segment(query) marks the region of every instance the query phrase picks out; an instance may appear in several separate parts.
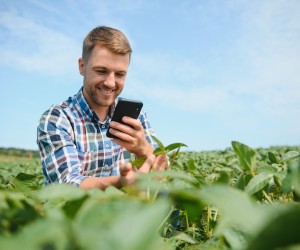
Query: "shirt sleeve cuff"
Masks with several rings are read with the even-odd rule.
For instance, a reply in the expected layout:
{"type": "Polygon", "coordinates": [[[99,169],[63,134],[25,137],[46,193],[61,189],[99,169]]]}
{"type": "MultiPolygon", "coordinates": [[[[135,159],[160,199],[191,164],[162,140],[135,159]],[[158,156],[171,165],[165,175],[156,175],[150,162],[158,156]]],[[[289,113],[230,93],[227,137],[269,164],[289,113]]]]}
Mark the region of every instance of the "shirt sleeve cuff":
{"type": "Polygon", "coordinates": [[[79,186],[81,182],[87,178],[89,178],[89,176],[75,176],[77,177],[73,177],[67,182],[70,183],[71,185],[78,186],[79,186]]]}

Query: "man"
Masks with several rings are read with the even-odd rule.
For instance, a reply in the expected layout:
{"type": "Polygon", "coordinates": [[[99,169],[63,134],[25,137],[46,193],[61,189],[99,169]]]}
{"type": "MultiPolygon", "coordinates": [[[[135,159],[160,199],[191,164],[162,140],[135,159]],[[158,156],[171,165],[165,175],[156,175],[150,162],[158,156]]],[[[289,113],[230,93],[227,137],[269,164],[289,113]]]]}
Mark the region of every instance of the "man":
{"type": "Polygon", "coordinates": [[[125,124],[110,121],[119,96],[123,89],[132,51],[129,42],[124,34],[120,31],[112,28],[101,26],[94,29],[84,38],[82,56],[78,61],[79,70],[83,78],[83,86],[78,93],[61,104],[53,106],[43,114],[39,122],[37,132],[37,142],[39,147],[44,175],[47,183],[57,182],[78,185],[84,189],[98,188],[103,189],[112,185],[119,188],[126,184],[134,183],[137,173],[148,173],[151,169],[158,170],[163,170],[167,163],[166,156],[161,155],[156,157],[153,154],[155,144],[150,136],[153,132],[146,115],[143,110],[138,119],[127,117],[122,118],[125,124]],[[132,153],[136,158],[147,157],[146,161],[139,170],[135,171],[129,162],[132,153]],[[117,139],[107,138],[106,133],[110,123],[110,133],[115,135],[117,139]]]}

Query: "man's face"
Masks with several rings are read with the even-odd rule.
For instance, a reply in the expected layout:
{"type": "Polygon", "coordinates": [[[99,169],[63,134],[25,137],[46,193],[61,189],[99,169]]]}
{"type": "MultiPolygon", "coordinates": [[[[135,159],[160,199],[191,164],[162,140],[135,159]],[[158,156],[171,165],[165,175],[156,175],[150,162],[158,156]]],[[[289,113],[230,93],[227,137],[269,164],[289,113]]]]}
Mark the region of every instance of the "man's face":
{"type": "Polygon", "coordinates": [[[97,114],[104,112],[103,115],[106,115],[110,107],[114,101],[117,96],[121,93],[123,89],[128,68],[129,64],[129,54],[125,55],[121,55],[113,53],[106,48],[102,46],[97,45],[93,49],[87,62],[83,61],[80,57],[79,62],[79,67],[80,73],[84,78],[83,94],[91,108],[93,108],[97,114]]]}

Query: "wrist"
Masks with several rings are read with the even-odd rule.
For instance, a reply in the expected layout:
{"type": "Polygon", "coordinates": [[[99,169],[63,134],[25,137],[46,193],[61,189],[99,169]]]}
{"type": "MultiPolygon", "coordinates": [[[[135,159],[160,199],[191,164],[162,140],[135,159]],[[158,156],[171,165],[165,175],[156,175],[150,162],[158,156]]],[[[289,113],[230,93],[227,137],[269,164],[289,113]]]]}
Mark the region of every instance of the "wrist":
{"type": "Polygon", "coordinates": [[[146,157],[146,158],[153,153],[154,149],[152,146],[153,145],[148,144],[147,146],[140,150],[140,153],[139,151],[136,155],[135,153],[137,159],[141,158],[146,157]]]}

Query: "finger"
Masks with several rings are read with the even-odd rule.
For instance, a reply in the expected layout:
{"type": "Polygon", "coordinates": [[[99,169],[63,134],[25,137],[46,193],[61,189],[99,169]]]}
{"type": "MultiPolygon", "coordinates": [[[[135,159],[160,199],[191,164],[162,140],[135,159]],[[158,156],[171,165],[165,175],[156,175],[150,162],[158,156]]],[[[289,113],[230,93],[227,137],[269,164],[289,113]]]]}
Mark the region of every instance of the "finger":
{"type": "Polygon", "coordinates": [[[155,155],[152,154],[148,156],[148,157],[142,166],[140,167],[139,172],[142,173],[148,173],[150,171],[151,167],[155,160],[155,155]]]}
{"type": "Polygon", "coordinates": [[[140,120],[136,119],[126,116],[125,115],[122,119],[123,122],[131,126],[136,130],[141,130],[143,129],[141,124],[140,120]]]}
{"type": "Polygon", "coordinates": [[[158,170],[161,171],[166,169],[167,167],[168,161],[167,163],[167,158],[165,154],[160,154],[162,155],[158,155],[155,160],[152,167],[154,170],[158,170]]]}
{"type": "Polygon", "coordinates": [[[131,164],[132,163],[126,162],[120,165],[120,175],[122,176],[126,176],[132,169],[133,171],[133,168],[131,164]]]}
{"type": "Polygon", "coordinates": [[[132,129],[129,124],[124,124],[117,122],[111,121],[109,125],[111,130],[112,129],[113,129],[126,132],[128,129],[132,129]]]}
{"type": "Polygon", "coordinates": [[[110,127],[109,132],[115,136],[125,141],[129,141],[134,135],[135,134],[134,129],[128,126],[124,125],[122,125],[122,127],[117,128],[119,129],[111,128],[110,127]]]}

